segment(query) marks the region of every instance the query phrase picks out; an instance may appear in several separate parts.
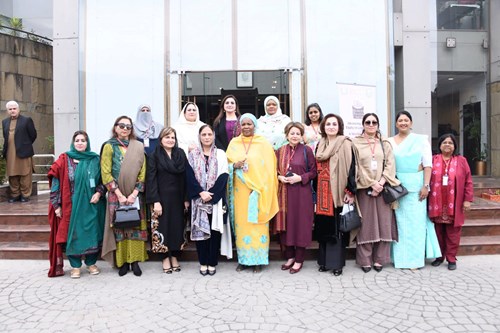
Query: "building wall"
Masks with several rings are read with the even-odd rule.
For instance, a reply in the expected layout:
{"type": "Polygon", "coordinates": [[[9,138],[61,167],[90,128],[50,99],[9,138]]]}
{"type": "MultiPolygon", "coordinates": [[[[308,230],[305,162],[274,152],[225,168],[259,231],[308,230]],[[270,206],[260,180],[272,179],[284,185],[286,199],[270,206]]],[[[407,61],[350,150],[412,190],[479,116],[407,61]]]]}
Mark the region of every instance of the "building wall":
{"type": "Polygon", "coordinates": [[[491,175],[498,177],[500,176],[500,34],[498,33],[500,30],[500,20],[497,19],[500,17],[500,1],[490,1],[490,34],[488,40],[489,40],[490,56],[490,83],[488,87],[490,94],[490,101],[491,109],[489,122],[490,124],[490,131],[491,135],[490,140],[490,146],[491,175]]]}
{"type": "MultiPolygon", "coordinates": [[[[0,33],[0,118],[4,120],[7,116],[5,104],[12,99],[19,103],[21,114],[29,116],[33,119],[38,132],[38,137],[34,146],[36,154],[53,153],[52,143],[54,126],[53,117],[53,99],[52,46],[36,42],[23,38],[0,33]]],[[[3,145],[3,135],[0,139],[3,145]]]]}

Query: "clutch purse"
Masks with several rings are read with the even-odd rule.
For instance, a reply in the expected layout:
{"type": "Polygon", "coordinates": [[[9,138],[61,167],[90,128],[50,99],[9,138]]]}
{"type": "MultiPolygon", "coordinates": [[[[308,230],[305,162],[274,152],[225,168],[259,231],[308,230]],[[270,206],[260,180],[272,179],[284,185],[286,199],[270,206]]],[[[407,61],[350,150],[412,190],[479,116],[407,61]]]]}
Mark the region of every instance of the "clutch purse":
{"type": "Polygon", "coordinates": [[[128,228],[139,227],[141,222],[139,211],[137,207],[131,206],[119,206],[115,212],[115,218],[113,226],[116,228],[128,228]]]}
{"type": "Polygon", "coordinates": [[[384,201],[388,204],[390,204],[408,194],[408,190],[401,184],[396,186],[390,186],[388,183],[384,184],[384,188],[382,194],[384,201]]]}
{"type": "Polygon", "coordinates": [[[339,230],[343,232],[349,232],[352,230],[359,228],[361,225],[361,218],[355,206],[354,205],[344,204],[343,212],[341,213],[340,218],[339,230]]]}

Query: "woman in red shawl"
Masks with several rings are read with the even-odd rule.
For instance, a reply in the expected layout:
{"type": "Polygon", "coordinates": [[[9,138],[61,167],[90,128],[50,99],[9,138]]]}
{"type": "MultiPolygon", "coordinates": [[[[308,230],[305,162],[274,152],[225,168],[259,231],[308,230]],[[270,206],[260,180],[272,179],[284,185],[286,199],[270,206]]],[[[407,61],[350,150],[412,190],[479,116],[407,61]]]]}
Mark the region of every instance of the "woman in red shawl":
{"type": "Polygon", "coordinates": [[[457,142],[454,134],[445,134],[439,138],[438,144],[441,153],[433,156],[431,181],[430,182],[431,193],[428,203],[429,218],[435,223],[435,227],[441,251],[443,256],[433,261],[432,265],[436,267],[442,264],[445,256],[448,263],[448,270],[456,270],[456,255],[459,247],[461,230],[465,220],[464,212],[470,210],[471,203],[473,199],[473,186],[471,174],[469,166],[465,158],[457,155],[457,142]]]}
{"type": "Polygon", "coordinates": [[[72,268],[71,278],[79,278],[83,257],[88,270],[91,275],[99,274],[99,268],[95,265],[102,245],[105,214],[105,201],[104,197],[106,190],[102,184],[99,160],[99,155],[90,151],[90,143],[87,133],[83,131],[76,131],[73,136],[70,150],[60,155],[51,167],[48,173],[49,182],[51,187],[49,209],[49,221],[51,228],[49,244],[49,253],[50,267],[48,277],[54,277],[64,275],[63,266],[63,252],[65,252],[72,268]]]}

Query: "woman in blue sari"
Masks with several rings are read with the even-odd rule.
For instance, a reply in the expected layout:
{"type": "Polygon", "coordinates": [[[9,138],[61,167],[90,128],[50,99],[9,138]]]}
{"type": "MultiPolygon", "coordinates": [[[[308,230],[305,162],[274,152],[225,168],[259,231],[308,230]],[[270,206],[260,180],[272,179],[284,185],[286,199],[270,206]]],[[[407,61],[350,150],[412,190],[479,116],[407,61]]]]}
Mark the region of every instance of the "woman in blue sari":
{"type": "Polygon", "coordinates": [[[401,183],[408,189],[409,194],[399,200],[399,208],[395,210],[399,238],[398,242],[394,242],[392,246],[392,258],[396,268],[409,269],[417,269],[425,266],[425,258],[435,258],[440,256],[439,246],[434,228],[427,215],[427,207],[426,200],[429,193],[429,185],[432,167],[432,151],[426,135],[411,134],[412,116],[408,111],[401,111],[396,116],[396,126],[398,134],[390,138],[396,162],[396,174],[401,183]]]}

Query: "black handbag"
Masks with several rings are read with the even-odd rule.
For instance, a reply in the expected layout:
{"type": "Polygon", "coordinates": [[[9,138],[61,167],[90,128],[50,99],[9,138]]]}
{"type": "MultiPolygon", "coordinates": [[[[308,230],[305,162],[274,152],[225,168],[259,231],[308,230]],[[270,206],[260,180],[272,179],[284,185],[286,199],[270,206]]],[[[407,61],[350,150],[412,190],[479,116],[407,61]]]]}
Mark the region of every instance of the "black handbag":
{"type": "Polygon", "coordinates": [[[339,230],[343,232],[349,232],[360,227],[361,225],[361,218],[355,206],[356,205],[348,205],[349,207],[349,211],[340,216],[339,230]]]}
{"type": "MultiPolygon", "coordinates": [[[[385,203],[390,204],[408,194],[408,190],[401,184],[400,185],[392,186],[388,183],[385,183],[383,187],[382,195],[385,203]]],[[[384,172],[386,159],[385,158],[385,152],[382,141],[381,139],[380,141],[384,157],[383,164],[383,168],[382,172],[384,172]]]]}
{"type": "Polygon", "coordinates": [[[139,227],[141,222],[140,216],[138,208],[131,206],[121,206],[115,210],[115,218],[113,226],[116,228],[130,228],[139,227]]]}
{"type": "Polygon", "coordinates": [[[384,183],[384,188],[382,193],[384,201],[388,204],[390,204],[408,194],[408,190],[401,184],[396,186],[390,186],[387,182],[385,185],[384,183]]]}

